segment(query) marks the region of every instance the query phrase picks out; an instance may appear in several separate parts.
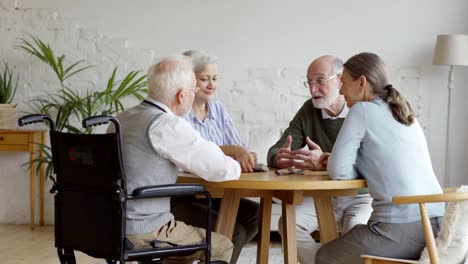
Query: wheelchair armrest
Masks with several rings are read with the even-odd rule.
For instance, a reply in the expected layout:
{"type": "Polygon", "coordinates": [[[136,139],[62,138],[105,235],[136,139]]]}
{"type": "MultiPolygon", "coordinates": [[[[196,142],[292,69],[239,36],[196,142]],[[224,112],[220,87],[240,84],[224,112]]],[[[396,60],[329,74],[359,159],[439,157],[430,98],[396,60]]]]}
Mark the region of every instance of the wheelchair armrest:
{"type": "MultiPolygon", "coordinates": [[[[210,250],[211,241],[212,223],[212,215],[211,211],[212,201],[211,196],[209,192],[205,190],[204,186],[200,184],[167,184],[169,185],[164,185],[146,186],[138,188],[133,191],[131,195],[127,196],[127,200],[131,200],[147,198],[170,197],[176,197],[196,195],[204,195],[207,199],[206,198],[207,210],[206,216],[205,235],[205,240],[204,244],[209,246],[202,246],[205,248],[195,248],[198,250],[210,250]]],[[[185,248],[182,250],[187,250],[193,252],[193,247],[199,247],[197,246],[185,245],[187,246],[179,246],[178,249],[185,248]]],[[[159,250],[172,250],[164,248],[159,250]]]]}
{"type": "Polygon", "coordinates": [[[175,197],[186,196],[197,195],[201,194],[207,196],[207,193],[202,185],[194,184],[170,184],[166,185],[160,185],[140,187],[136,189],[132,192],[131,196],[128,197],[129,200],[146,198],[169,197],[175,197]]]}

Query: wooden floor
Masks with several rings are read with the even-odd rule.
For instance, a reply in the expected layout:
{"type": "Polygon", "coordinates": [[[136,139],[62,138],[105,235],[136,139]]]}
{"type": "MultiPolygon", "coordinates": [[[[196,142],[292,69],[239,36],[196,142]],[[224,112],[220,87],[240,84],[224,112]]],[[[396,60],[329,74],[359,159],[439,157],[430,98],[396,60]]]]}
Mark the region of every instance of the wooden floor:
{"type": "MultiPolygon", "coordinates": [[[[54,244],[54,226],[36,227],[32,231],[29,225],[0,225],[0,264],[59,264],[58,258],[54,244]]],[[[237,263],[242,264],[254,264],[256,261],[256,243],[253,241],[244,247],[237,263]]],[[[277,234],[275,241],[271,243],[269,264],[275,264],[283,263],[283,257],[279,237],[277,234]]],[[[101,264],[106,262],[102,260],[92,258],[80,252],[76,252],[77,263],[82,264],[101,264]]]]}
{"type": "MultiPolygon", "coordinates": [[[[0,225],[0,263],[5,264],[59,264],[58,258],[54,244],[54,233],[53,226],[36,227],[32,231],[29,225],[0,225]]],[[[76,254],[78,263],[95,264],[102,263],[102,260],[95,259],[79,252],[76,254]]]]}

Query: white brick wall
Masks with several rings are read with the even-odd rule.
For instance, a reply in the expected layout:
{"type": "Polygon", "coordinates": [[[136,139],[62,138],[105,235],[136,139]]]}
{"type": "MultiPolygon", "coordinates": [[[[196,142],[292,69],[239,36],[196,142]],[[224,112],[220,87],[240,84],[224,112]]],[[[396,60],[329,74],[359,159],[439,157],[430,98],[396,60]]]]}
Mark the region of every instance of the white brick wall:
{"type": "MultiPolygon", "coordinates": [[[[146,70],[154,57],[154,51],[147,49],[135,49],[130,47],[128,40],[116,39],[107,36],[96,28],[88,28],[81,25],[74,19],[63,18],[58,12],[50,9],[35,9],[16,7],[14,1],[2,1],[0,7],[0,54],[1,62],[8,62],[10,66],[16,66],[15,70],[20,73],[21,79],[15,101],[18,105],[19,114],[31,110],[28,105],[29,99],[51,92],[59,88],[59,84],[53,72],[45,64],[15,48],[19,42],[19,38],[29,39],[27,34],[31,34],[40,38],[45,42],[50,44],[57,55],[66,54],[68,62],[83,59],[95,67],[70,79],[69,87],[83,91],[96,89],[103,90],[114,67],[119,66],[120,77],[132,70],[146,70]]],[[[29,202],[27,198],[29,193],[29,177],[25,167],[19,166],[28,160],[28,154],[15,153],[15,154],[0,152],[1,182],[0,222],[6,222],[25,223],[29,222],[29,202]]],[[[52,206],[52,197],[46,193],[46,222],[51,223],[53,215],[52,206]]],[[[134,105],[136,101],[128,100],[128,105],[134,105]]],[[[46,190],[50,189],[49,185],[46,190]]]]}
{"type": "MultiPolygon", "coordinates": [[[[436,34],[451,32],[468,33],[468,21],[464,13],[468,5],[464,0],[456,0],[449,6],[442,0],[390,1],[379,3],[378,8],[372,0],[364,0],[359,8],[351,5],[344,8],[341,1],[317,1],[301,0],[285,7],[283,1],[275,0],[263,3],[244,0],[233,2],[183,2],[137,1],[132,3],[121,0],[96,2],[92,1],[26,0],[0,0],[0,60],[15,66],[22,76],[16,99],[20,111],[28,111],[28,99],[59,88],[53,73],[42,63],[13,47],[19,43],[18,38],[27,38],[27,34],[33,34],[51,45],[57,54],[66,54],[70,61],[84,59],[96,67],[70,80],[70,86],[81,91],[88,89],[103,89],[115,66],[119,66],[119,77],[132,70],[146,70],[154,58],[192,49],[210,50],[220,57],[220,82],[217,96],[228,108],[241,135],[258,154],[259,160],[264,162],[268,148],[278,139],[282,131],[309,95],[307,90],[302,86],[307,66],[314,57],[327,53],[339,55],[345,59],[357,52],[367,50],[379,53],[389,65],[392,82],[409,96],[419,114],[427,136],[436,173],[443,179],[444,137],[447,68],[429,65],[436,34]],[[396,13],[391,17],[385,18],[378,14],[383,10],[396,13]],[[370,22],[361,22],[364,13],[368,14],[370,22]],[[423,3],[428,11],[422,13],[419,8],[423,3]],[[325,15],[334,9],[333,17],[325,15]]],[[[25,223],[29,222],[28,179],[26,168],[18,166],[28,159],[27,154],[0,153],[0,223],[25,223]]],[[[462,157],[468,128],[462,124],[466,118],[463,98],[466,98],[467,70],[459,68],[456,72],[457,93],[454,100],[453,122],[455,155],[453,172],[456,183],[467,183],[463,175],[467,167],[462,157]]],[[[46,193],[47,201],[46,210],[47,222],[52,222],[52,199],[46,193]]],[[[133,105],[137,101],[128,101],[127,106],[133,105]]]]}

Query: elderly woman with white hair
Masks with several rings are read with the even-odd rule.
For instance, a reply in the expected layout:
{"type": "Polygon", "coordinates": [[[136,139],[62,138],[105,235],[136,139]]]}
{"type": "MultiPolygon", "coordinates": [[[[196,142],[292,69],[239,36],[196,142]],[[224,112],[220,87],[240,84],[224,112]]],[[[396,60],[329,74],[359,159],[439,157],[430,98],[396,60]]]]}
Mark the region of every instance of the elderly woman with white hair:
{"type": "MultiPolygon", "coordinates": [[[[250,152],[247,146],[241,139],[238,133],[234,127],[232,119],[224,107],[222,103],[212,99],[217,88],[217,58],[206,53],[192,50],[182,53],[193,61],[192,62],[198,88],[192,108],[185,118],[201,135],[205,139],[218,145],[227,156],[231,156],[240,163],[243,172],[252,172],[256,159],[255,154],[250,152]]],[[[236,263],[241,251],[242,247],[252,239],[257,234],[258,228],[258,215],[259,207],[257,203],[247,199],[241,199],[232,241],[234,245],[234,250],[230,263],[236,263]]],[[[182,198],[172,201],[173,206],[172,211],[177,219],[198,227],[204,225],[205,218],[202,212],[206,210],[204,201],[195,198],[191,199],[182,198]]],[[[216,219],[220,204],[221,199],[213,199],[214,219],[216,219]]]]}
{"type": "Polygon", "coordinates": [[[213,99],[217,86],[217,80],[218,76],[217,69],[217,58],[209,54],[192,50],[183,54],[191,59],[196,77],[197,86],[199,90],[196,94],[192,109],[185,117],[188,122],[207,140],[215,143],[220,147],[227,156],[231,156],[239,162],[243,172],[252,172],[255,164],[255,153],[249,152],[247,145],[243,142],[233,124],[232,118],[228,113],[221,102],[213,99]]]}

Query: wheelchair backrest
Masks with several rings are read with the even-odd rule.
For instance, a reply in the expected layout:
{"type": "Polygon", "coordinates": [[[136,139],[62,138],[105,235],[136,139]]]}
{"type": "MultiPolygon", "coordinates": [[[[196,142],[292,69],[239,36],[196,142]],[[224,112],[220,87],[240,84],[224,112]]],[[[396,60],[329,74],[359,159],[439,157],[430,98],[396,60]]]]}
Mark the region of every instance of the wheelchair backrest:
{"type": "Polygon", "coordinates": [[[53,165],[56,174],[55,219],[56,246],[60,248],[67,248],[81,251],[93,257],[119,259],[124,251],[126,204],[126,194],[125,175],[123,169],[119,134],[74,134],[51,131],[51,141],[53,165]]]}

